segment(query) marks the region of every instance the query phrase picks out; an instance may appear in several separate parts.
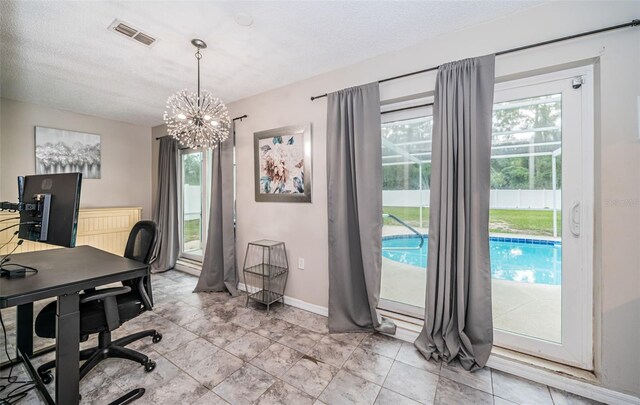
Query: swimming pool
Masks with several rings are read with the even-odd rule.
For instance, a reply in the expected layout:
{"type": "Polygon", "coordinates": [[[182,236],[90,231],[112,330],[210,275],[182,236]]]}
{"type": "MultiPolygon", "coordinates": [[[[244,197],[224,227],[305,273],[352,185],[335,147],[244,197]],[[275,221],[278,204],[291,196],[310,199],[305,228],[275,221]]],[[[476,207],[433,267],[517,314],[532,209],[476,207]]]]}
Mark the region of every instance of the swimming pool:
{"type": "MultiPolygon", "coordinates": [[[[491,274],[493,279],[507,280],[527,283],[561,285],[561,270],[562,250],[560,242],[545,240],[514,238],[490,237],[491,274]]],[[[426,269],[427,262],[428,240],[425,234],[423,248],[416,249],[420,243],[420,238],[416,235],[396,235],[382,237],[383,257],[401,263],[426,269]]]]}

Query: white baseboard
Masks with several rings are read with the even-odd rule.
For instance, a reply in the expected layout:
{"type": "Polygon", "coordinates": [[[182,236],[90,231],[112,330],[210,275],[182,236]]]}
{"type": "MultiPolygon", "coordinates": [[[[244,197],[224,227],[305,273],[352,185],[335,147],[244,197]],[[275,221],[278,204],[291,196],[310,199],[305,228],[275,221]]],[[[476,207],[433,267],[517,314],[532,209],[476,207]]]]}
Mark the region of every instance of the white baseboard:
{"type": "Polygon", "coordinates": [[[190,261],[186,261],[179,259],[174,267],[174,269],[194,276],[199,277],[201,271],[201,267],[196,264],[192,264],[190,261]]]}
{"type": "MultiPolygon", "coordinates": [[[[327,317],[328,315],[328,308],[309,303],[295,298],[289,297],[285,295],[284,298],[284,304],[288,305],[314,313],[320,315],[327,317]]],[[[238,283],[238,289],[242,291],[247,291],[247,286],[243,283],[238,283]]],[[[258,287],[250,287],[249,293],[252,293],[258,291],[258,287]]]]}
{"type": "Polygon", "coordinates": [[[314,313],[320,315],[327,317],[328,315],[328,308],[309,303],[295,298],[285,296],[284,298],[285,304],[314,313]]]}
{"type": "Polygon", "coordinates": [[[412,328],[407,328],[404,326],[398,325],[398,322],[394,320],[396,324],[396,331],[395,335],[388,335],[412,344],[417,338],[419,334],[420,330],[415,330],[412,328]]]}
{"type": "MultiPolygon", "coordinates": [[[[640,405],[640,398],[619,392],[581,380],[505,357],[492,354],[487,363],[488,367],[562,390],[591,399],[609,404],[630,405],[640,405]]],[[[411,343],[415,342],[421,328],[414,324],[396,321],[397,327],[396,334],[392,337],[411,343]]],[[[328,316],[328,308],[310,303],[295,298],[284,296],[285,304],[323,316],[328,316]]],[[[246,286],[241,283],[238,287],[241,291],[246,291],[246,286]]],[[[252,292],[258,291],[251,288],[252,292]]]]}

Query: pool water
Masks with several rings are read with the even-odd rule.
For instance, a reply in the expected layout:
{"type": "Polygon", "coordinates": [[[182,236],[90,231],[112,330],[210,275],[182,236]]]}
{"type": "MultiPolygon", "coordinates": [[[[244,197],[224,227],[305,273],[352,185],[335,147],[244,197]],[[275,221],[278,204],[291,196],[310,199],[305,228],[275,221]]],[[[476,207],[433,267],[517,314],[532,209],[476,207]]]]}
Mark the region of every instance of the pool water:
{"type": "MultiPolygon", "coordinates": [[[[561,285],[561,270],[562,250],[560,242],[543,240],[515,238],[490,237],[491,274],[493,279],[505,280],[529,283],[557,285],[561,285]]],[[[421,239],[417,236],[409,236],[401,235],[382,237],[383,257],[401,263],[426,269],[427,262],[428,240],[426,236],[422,248],[417,249],[421,239]]]]}

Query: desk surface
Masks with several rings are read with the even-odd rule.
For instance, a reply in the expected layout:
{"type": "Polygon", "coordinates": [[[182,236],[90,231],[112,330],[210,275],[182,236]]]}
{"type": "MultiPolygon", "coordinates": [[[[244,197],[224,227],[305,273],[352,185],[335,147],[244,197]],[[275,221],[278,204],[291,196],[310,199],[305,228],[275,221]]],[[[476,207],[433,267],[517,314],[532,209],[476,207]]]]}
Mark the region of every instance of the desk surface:
{"type": "Polygon", "coordinates": [[[32,267],[38,269],[38,274],[28,273],[25,278],[8,279],[4,278],[0,279],[0,308],[12,306],[74,292],[132,278],[140,277],[147,272],[147,265],[88,246],[80,246],[72,249],[64,248],[23,253],[12,255],[10,263],[32,267]]]}

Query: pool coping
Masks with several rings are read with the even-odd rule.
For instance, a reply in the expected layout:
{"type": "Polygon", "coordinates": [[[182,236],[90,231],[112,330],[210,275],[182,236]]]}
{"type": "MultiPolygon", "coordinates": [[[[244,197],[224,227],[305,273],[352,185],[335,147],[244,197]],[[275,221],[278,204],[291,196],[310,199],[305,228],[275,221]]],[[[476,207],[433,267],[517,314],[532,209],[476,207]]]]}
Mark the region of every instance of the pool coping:
{"type": "MultiPolygon", "coordinates": [[[[551,239],[545,238],[529,237],[525,238],[519,237],[501,236],[489,235],[489,241],[505,242],[520,243],[525,244],[538,245],[561,246],[562,244],[560,240],[551,239]]],[[[405,239],[413,238],[412,239],[418,238],[416,234],[400,234],[398,235],[388,235],[382,236],[382,240],[405,239]]],[[[428,234],[421,234],[424,239],[428,241],[428,234]]]]}

